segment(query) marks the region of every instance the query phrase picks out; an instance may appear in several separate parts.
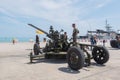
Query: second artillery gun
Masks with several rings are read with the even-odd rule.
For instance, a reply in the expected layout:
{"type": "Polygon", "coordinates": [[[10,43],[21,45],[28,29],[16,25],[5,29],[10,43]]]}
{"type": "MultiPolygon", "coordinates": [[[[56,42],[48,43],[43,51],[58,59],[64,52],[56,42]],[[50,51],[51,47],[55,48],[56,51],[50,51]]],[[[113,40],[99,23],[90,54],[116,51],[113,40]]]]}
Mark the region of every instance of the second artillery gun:
{"type": "MultiPolygon", "coordinates": [[[[84,44],[76,43],[78,44],[74,45],[73,44],[72,40],[71,42],[66,42],[68,41],[64,40],[64,35],[60,33],[60,32],[64,31],[62,29],[59,33],[57,30],[55,32],[52,27],[50,29],[48,34],[46,31],[45,31],[31,24],[27,24],[30,26],[42,32],[47,35],[48,38],[50,38],[46,44],[45,48],[42,49],[42,52],[45,53],[44,57],[48,59],[48,58],[52,57],[56,57],[57,58],[61,56],[67,59],[67,62],[70,68],[74,70],[78,70],[82,68],[82,67],[86,65],[90,65],[91,63],[91,59],[94,59],[97,64],[102,64],[106,63],[109,59],[109,53],[107,49],[105,47],[101,46],[94,45],[84,44]],[[88,47],[92,47],[91,54],[86,48],[88,47]],[[66,54],[61,54],[63,52],[66,54]]],[[[36,45],[37,43],[33,46],[35,46],[34,49],[34,55],[31,51],[30,56],[30,61],[31,63],[33,59],[34,61],[34,58],[38,57],[40,55],[35,55],[38,54],[40,50],[39,51],[39,46],[36,45]]]]}

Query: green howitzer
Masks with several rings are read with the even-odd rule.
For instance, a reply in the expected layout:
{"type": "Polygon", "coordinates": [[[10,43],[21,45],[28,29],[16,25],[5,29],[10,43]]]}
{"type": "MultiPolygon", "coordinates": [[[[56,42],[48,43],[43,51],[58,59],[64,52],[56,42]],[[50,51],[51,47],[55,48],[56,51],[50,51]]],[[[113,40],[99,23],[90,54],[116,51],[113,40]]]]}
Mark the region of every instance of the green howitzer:
{"type": "MultiPolygon", "coordinates": [[[[53,28],[50,28],[49,33],[48,33],[45,31],[31,24],[27,24],[30,26],[42,32],[47,35],[50,39],[46,44],[46,45],[42,50],[43,53],[46,53],[42,55],[45,55],[43,56],[47,59],[55,57],[53,58],[61,58],[61,57],[66,59],[68,64],[70,68],[74,70],[78,70],[85,66],[89,66],[91,63],[91,59],[95,59],[94,60],[97,64],[101,64],[101,65],[105,63],[109,60],[109,53],[107,49],[103,46],[96,45],[84,44],[77,43],[75,46],[73,41],[69,42],[65,40],[64,39],[64,35],[57,31],[58,30],[54,31],[53,28]],[[88,49],[92,49],[90,50],[88,52],[88,49]]],[[[31,51],[30,56],[30,62],[32,62],[32,60],[36,60],[36,58],[40,59],[41,56],[44,57],[41,55],[39,55],[40,50],[39,45],[40,44],[35,43],[34,48],[34,55],[31,51]],[[38,55],[36,55],[37,53],[38,55]]],[[[61,31],[63,31],[62,29],[61,31]]]]}

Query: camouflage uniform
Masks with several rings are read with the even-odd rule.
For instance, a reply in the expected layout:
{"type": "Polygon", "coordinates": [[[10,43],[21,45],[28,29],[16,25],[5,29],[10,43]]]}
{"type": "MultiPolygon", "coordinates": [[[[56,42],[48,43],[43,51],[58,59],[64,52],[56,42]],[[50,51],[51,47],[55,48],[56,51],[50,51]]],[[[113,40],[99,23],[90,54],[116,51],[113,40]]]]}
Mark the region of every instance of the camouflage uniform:
{"type": "Polygon", "coordinates": [[[34,45],[33,50],[34,48],[34,53],[35,55],[39,55],[39,53],[43,54],[42,53],[40,49],[39,42],[39,37],[40,36],[36,35],[36,43],[34,45]]]}
{"type": "Polygon", "coordinates": [[[53,39],[54,31],[53,26],[50,26],[49,34],[51,35],[48,35],[49,37],[53,39]]]}
{"type": "Polygon", "coordinates": [[[39,37],[40,36],[36,35],[36,43],[40,44],[39,43],[39,37]]]}
{"type": "Polygon", "coordinates": [[[53,34],[54,32],[53,26],[50,26],[49,34],[53,34]]]}
{"type": "Polygon", "coordinates": [[[68,49],[68,40],[67,42],[68,37],[66,32],[64,32],[63,39],[62,50],[65,51],[68,49]]]}
{"type": "Polygon", "coordinates": [[[78,29],[76,28],[73,29],[73,35],[72,33],[73,38],[73,42],[76,43],[77,41],[77,39],[78,29]]]}
{"type": "Polygon", "coordinates": [[[67,34],[65,31],[64,36],[64,40],[67,41],[67,37],[68,39],[67,34]]]}

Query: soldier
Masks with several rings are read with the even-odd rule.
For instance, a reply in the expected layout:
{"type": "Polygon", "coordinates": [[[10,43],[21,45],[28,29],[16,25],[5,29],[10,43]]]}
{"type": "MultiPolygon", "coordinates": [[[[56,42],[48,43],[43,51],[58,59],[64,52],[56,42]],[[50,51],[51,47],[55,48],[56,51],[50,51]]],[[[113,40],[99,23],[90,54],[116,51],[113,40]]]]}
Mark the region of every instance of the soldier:
{"type": "Polygon", "coordinates": [[[54,32],[53,26],[50,26],[49,34],[53,34],[54,32]]]}
{"type": "Polygon", "coordinates": [[[36,43],[40,44],[39,43],[39,37],[40,36],[36,35],[36,43]]]}
{"type": "Polygon", "coordinates": [[[39,55],[39,53],[43,54],[42,53],[40,49],[39,42],[39,37],[40,36],[36,35],[36,41],[33,48],[34,49],[34,53],[35,55],[39,55]]]}
{"type": "Polygon", "coordinates": [[[62,50],[66,51],[68,48],[68,40],[67,42],[68,35],[67,37],[67,32],[64,32],[63,39],[62,50]]]}
{"type": "Polygon", "coordinates": [[[53,26],[50,26],[50,28],[49,33],[51,38],[53,39],[54,31],[53,26]]]}
{"type": "Polygon", "coordinates": [[[73,30],[73,35],[72,33],[73,39],[73,44],[76,45],[77,41],[77,35],[79,32],[79,30],[77,29],[75,24],[72,24],[73,30]]]}
{"type": "Polygon", "coordinates": [[[64,40],[67,41],[67,32],[64,32],[64,40]]]}
{"type": "Polygon", "coordinates": [[[68,43],[67,38],[68,40],[67,32],[64,32],[64,42],[67,46],[68,43]]]}

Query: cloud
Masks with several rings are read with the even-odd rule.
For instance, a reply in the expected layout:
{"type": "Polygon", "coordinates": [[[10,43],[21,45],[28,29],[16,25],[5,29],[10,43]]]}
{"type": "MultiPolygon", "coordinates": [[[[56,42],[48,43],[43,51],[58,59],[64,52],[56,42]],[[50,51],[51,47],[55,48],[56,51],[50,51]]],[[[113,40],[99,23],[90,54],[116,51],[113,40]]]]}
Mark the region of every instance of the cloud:
{"type": "MultiPolygon", "coordinates": [[[[54,23],[64,24],[64,25],[73,23],[74,22],[75,22],[84,26],[85,26],[85,23],[87,23],[87,18],[86,20],[82,20],[83,17],[86,16],[93,11],[99,8],[101,8],[108,4],[111,0],[19,0],[15,1],[11,0],[2,0],[0,3],[0,12],[1,12],[11,17],[14,17],[15,20],[15,17],[27,18],[29,17],[34,18],[32,17],[37,18],[44,19],[50,21],[54,23]]],[[[10,21],[14,22],[13,20],[10,21]]]]}
{"type": "Polygon", "coordinates": [[[103,0],[102,1],[94,0],[82,1],[84,0],[34,0],[36,1],[30,0],[18,0],[17,2],[13,2],[13,0],[2,0],[0,4],[3,9],[7,9],[10,12],[14,14],[26,15],[33,16],[38,16],[39,13],[39,17],[41,13],[44,17],[45,14],[48,15],[52,13],[55,13],[55,11],[58,15],[63,16],[61,15],[66,16],[66,14],[71,16],[75,16],[77,12],[78,13],[82,13],[83,10],[81,9],[87,8],[91,8],[93,6],[94,8],[96,3],[97,5],[95,6],[97,6],[101,5],[97,3],[107,3],[106,2],[106,1],[108,2],[109,0],[104,0],[104,2],[103,1],[103,0]],[[76,6],[76,4],[78,5],[79,3],[79,6],[76,6]],[[76,11],[79,10],[81,11],[76,11]],[[60,15],[59,13],[60,11],[60,15]],[[73,13],[75,14],[72,14],[73,13]]]}
{"type": "Polygon", "coordinates": [[[100,0],[103,1],[96,4],[96,8],[101,8],[105,6],[113,0],[100,0]]]}
{"type": "Polygon", "coordinates": [[[6,23],[15,24],[23,24],[21,22],[16,19],[9,17],[4,17],[6,16],[0,18],[6,23]]]}
{"type": "Polygon", "coordinates": [[[14,15],[12,14],[4,8],[0,8],[0,13],[2,13],[8,16],[10,16],[14,17],[14,15]]]}
{"type": "Polygon", "coordinates": [[[66,6],[72,3],[72,1],[70,0],[40,0],[42,1],[38,1],[37,4],[41,6],[42,8],[46,9],[50,10],[48,9],[52,10],[61,8],[66,6]]]}

